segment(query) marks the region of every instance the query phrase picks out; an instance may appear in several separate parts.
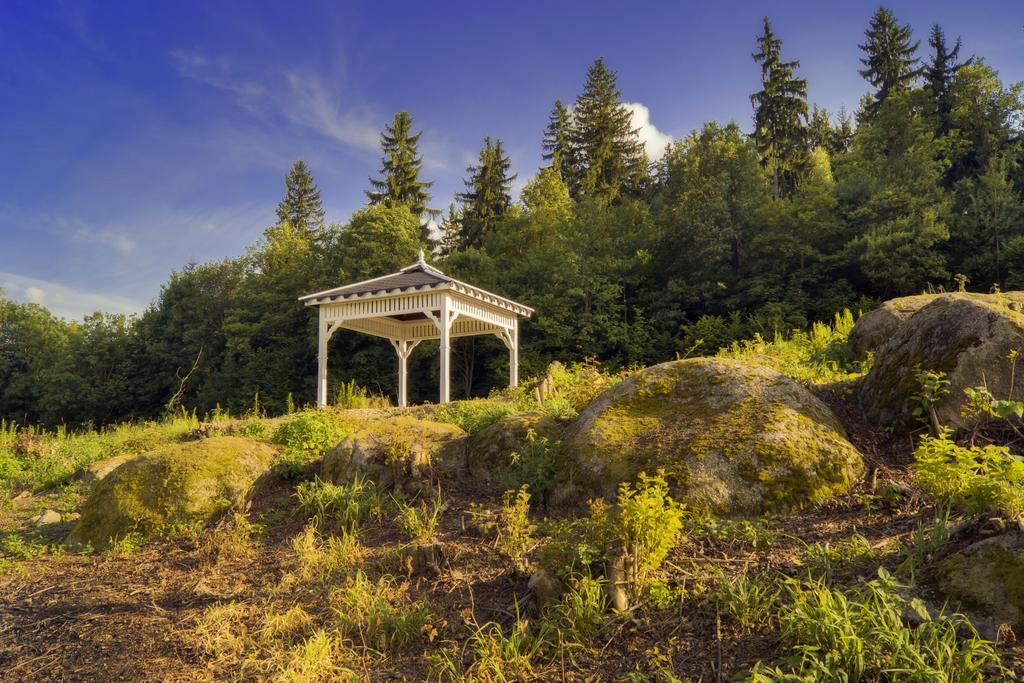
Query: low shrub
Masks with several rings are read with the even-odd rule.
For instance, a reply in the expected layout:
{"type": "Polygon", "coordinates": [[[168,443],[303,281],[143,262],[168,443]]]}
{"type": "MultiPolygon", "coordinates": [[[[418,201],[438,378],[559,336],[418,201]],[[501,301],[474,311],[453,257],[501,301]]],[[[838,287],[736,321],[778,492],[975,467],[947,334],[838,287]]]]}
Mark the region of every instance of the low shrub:
{"type": "Polygon", "coordinates": [[[523,565],[525,556],[533,544],[532,532],[536,529],[529,519],[530,501],[530,495],[528,487],[524,485],[516,491],[506,491],[503,496],[503,503],[497,517],[497,535],[495,547],[519,566],[523,565]]]}
{"type": "Polygon", "coordinates": [[[329,410],[307,410],[299,413],[287,420],[274,431],[272,441],[285,447],[286,451],[306,459],[314,459],[322,456],[324,452],[337,445],[354,427],[351,421],[329,410]]]}
{"type": "Polygon", "coordinates": [[[969,513],[997,511],[1016,517],[1024,516],[1024,458],[1011,454],[1007,447],[994,445],[961,447],[951,439],[949,433],[944,431],[937,437],[923,436],[915,452],[913,466],[919,484],[928,493],[943,501],[947,501],[955,507],[969,513]]]}

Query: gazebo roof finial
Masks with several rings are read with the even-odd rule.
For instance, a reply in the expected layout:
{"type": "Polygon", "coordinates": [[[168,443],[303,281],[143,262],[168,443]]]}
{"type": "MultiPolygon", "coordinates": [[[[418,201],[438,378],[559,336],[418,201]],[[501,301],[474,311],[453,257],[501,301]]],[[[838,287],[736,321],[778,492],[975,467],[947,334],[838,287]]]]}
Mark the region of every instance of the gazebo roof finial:
{"type": "Polygon", "coordinates": [[[426,266],[425,258],[425,254],[423,249],[420,249],[419,252],[418,265],[422,266],[426,266]]]}

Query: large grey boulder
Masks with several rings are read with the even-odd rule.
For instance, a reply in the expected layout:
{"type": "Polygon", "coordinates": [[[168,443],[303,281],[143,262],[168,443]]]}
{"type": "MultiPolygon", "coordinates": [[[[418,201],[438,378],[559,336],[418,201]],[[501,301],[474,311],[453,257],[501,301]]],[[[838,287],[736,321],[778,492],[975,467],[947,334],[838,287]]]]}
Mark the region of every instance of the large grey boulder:
{"type": "Polygon", "coordinates": [[[960,406],[965,402],[965,388],[984,386],[998,399],[1021,399],[1024,381],[1017,381],[1011,392],[1015,371],[1011,353],[1024,350],[1024,316],[1013,299],[975,295],[952,294],[934,297],[930,302],[902,323],[876,353],[874,361],[861,386],[860,395],[865,414],[875,425],[900,431],[922,426],[923,422],[913,413],[920,404],[921,384],[917,376],[920,371],[942,372],[949,381],[949,391],[934,406],[939,423],[954,427],[963,426],[960,406]]]}
{"type": "Polygon", "coordinates": [[[603,393],[566,428],[556,463],[553,503],[571,506],[596,496],[612,498],[621,482],[633,482],[641,471],[649,473],[664,469],[674,497],[692,507],[721,514],[753,514],[820,503],[844,491],[861,478],[864,468],[861,456],[847,440],[838,419],[825,404],[798,383],[770,369],[742,361],[722,358],[697,358],[665,363],[641,371],[603,393]]]}

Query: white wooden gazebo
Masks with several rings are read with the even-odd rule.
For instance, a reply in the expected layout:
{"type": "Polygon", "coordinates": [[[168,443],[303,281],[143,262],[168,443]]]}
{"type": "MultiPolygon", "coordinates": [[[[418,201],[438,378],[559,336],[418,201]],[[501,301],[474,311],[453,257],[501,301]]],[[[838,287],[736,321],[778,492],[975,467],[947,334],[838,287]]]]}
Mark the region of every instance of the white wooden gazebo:
{"type": "Polygon", "coordinates": [[[317,405],[326,406],[328,397],[327,366],[328,341],[337,329],[346,329],[388,339],[395,348],[398,358],[398,405],[405,407],[408,399],[407,361],[414,348],[424,340],[440,340],[440,403],[450,401],[450,340],[454,337],[493,334],[501,339],[509,350],[510,386],[518,384],[518,352],[519,320],[529,318],[533,312],[531,308],[449,277],[426,263],[422,251],[418,262],[392,274],[300,297],[305,306],[317,306],[319,313],[317,405]]]}

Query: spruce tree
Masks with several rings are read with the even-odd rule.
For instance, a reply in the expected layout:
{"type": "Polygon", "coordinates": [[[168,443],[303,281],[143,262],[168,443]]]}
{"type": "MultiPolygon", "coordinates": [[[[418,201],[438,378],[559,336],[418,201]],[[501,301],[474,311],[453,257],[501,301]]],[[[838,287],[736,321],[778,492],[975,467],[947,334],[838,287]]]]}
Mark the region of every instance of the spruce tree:
{"type": "Polygon", "coordinates": [[[296,230],[308,234],[319,234],[323,231],[325,214],[322,204],[320,193],[305,162],[300,159],[294,163],[285,178],[286,195],[279,203],[276,211],[279,222],[289,222],[296,230]]]}
{"type": "Polygon", "coordinates": [[[595,197],[602,201],[610,202],[625,194],[637,194],[642,189],[647,177],[647,160],[643,144],[639,137],[639,129],[632,126],[632,113],[622,104],[615,73],[606,68],[602,58],[598,58],[588,71],[584,91],[576,99],[571,140],[580,168],[580,181],[573,195],[595,197]]]}
{"type": "Polygon", "coordinates": [[[381,179],[370,179],[372,190],[365,192],[372,204],[382,204],[389,207],[405,206],[417,217],[428,211],[427,204],[430,198],[427,190],[432,183],[419,180],[419,174],[422,164],[422,158],[417,149],[422,132],[412,133],[412,119],[408,112],[402,111],[396,113],[393,120],[381,135],[381,145],[383,153],[381,179]]]}
{"type": "Polygon", "coordinates": [[[854,130],[852,120],[844,105],[840,109],[837,116],[837,125],[833,127],[833,136],[831,146],[832,154],[840,154],[848,151],[854,134],[854,130]]]}
{"type": "Polygon", "coordinates": [[[814,104],[807,130],[807,142],[810,149],[821,147],[830,153],[833,153],[834,132],[832,128],[830,117],[827,109],[814,104]]]}
{"type": "Polygon", "coordinates": [[[461,239],[462,225],[462,214],[453,202],[449,206],[447,214],[442,218],[439,226],[440,236],[437,246],[440,256],[447,256],[458,251],[461,239]]]}
{"type": "Polygon", "coordinates": [[[869,117],[874,116],[882,102],[891,94],[909,89],[920,74],[919,60],[916,55],[919,42],[912,42],[912,29],[909,24],[901,26],[891,11],[884,6],[880,6],[873,15],[865,32],[866,42],[858,47],[867,55],[859,61],[866,67],[858,72],[877,90],[866,112],[869,117]]]}
{"type": "Polygon", "coordinates": [[[462,205],[460,248],[481,247],[485,236],[493,232],[498,222],[511,206],[511,184],[516,175],[508,175],[511,163],[509,157],[505,154],[501,140],[492,141],[491,137],[485,137],[484,146],[479,155],[479,165],[468,167],[469,178],[465,181],[466,191],[458,194],[457,198],[462,205]]]}
{"type": "Polygon", "coordinates": [[[958,37],[952,49],[948,49],[944,32],[938,23],[932,25],[929,44],[932,49],[931,59],[924,68],[925,87],[933,103],[933,112],[937,122],[936,130],[940,136],[948,133],[952,126],[951,117],[953,106],[951,91],[953,79],[962,67],[972,62],[974,58],[970,58],[964,62],[958,62],[962,39],[958,37]]]}
{"type": "Polygon", "coordinates": [[[794,77],[794,69],[799,67],[799,61],[783,61],[781,55],[781,42],[772,31],[769,19],[764,17],[764,32],[757,40],[759,50],[751,56],[761,65],[762,90],[751,95],[755,124],[754,137],[764,166],[772,178],[774,198],[778,198],[793,189],[795,172],[806,154],[807,85],[806,80],[794,77]]]}
{"type": "Polygon", "coordinates": [[[573,134],[573,121],[571,112],[560,100],[556,100],[550,116],[543,140],[543,159],[551,162],[551,166],[559,173],[566,184],[577,184],[577,170],[572,142],[573,134]]]}

